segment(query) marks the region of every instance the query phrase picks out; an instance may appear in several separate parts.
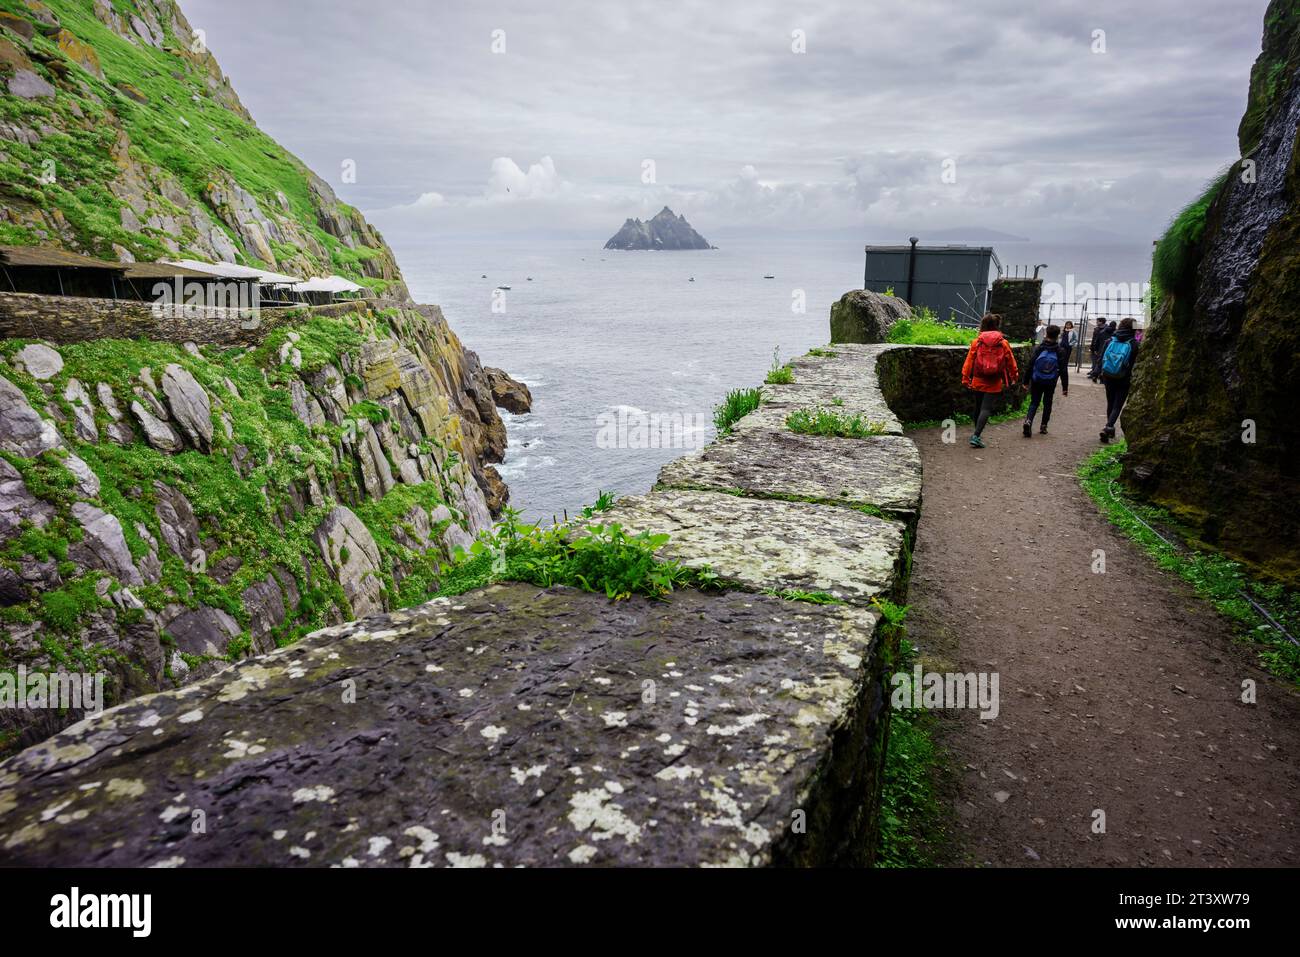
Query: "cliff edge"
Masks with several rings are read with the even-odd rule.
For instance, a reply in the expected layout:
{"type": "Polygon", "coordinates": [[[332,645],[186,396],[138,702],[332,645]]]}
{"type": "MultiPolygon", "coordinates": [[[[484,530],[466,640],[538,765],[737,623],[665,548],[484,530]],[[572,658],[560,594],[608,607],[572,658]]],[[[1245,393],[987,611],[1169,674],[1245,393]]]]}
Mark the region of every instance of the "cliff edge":
{"type": "Polygon", "coordinates": [[[1153,285],[1160,300],[1145,338],[1123,424],[1130,450],[1123,476],[1140,492],[1171,511],[1205,541],[1291,587],[1300,585],[1300,515],[1293,506],[1300,494],[1300,426],[1291,410],[1300,385],[1300,326],[1296,322],[1300,280],[1300,1],[1273,0],[1266,13],[1263,50],[1253,70],[1248,106],[1239,131],[1241,158],[1177,219],[1156,250],[1153,285]]]}

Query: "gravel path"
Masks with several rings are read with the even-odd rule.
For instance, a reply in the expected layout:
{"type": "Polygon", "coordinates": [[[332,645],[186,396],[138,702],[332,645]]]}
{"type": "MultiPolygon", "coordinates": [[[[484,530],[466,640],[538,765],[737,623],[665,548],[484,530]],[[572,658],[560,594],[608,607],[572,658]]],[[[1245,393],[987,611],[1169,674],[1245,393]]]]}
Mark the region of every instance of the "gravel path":
{"type": "Polygon", "coordinates": [[[940,740],[951,756],[958,864],[1009,866],[1272,866],[1300,864],[1300,693],[1257,668],[1249,650],[1232,642],[1230,625],[1177,578],[1163,572],[1102,518],[1077,481],[1075,468],[1098,444],[1105,394],[1084,379],[1067,399],[1058,395],[1050,435],[1023,439],[1018,420],[985,429],[986,451],[968,447],[969,427],[960,428],[957,444],[943,445],[939,429],[914,433],[924,464],[924,503],[918,536],[908,627],[928,670],[999,673],[1000,715],[982,722],[974,709],[941,712],[940,740]],[[1241,703],[1244,680],[1256,682],[1257,705],[1241,703]],[[1095,548],[1105,550],[1106,573],[1092,574],[1095,548]],[[1105,833],[1094,833],[1097,809],[1104,812],[1105,833]]]}

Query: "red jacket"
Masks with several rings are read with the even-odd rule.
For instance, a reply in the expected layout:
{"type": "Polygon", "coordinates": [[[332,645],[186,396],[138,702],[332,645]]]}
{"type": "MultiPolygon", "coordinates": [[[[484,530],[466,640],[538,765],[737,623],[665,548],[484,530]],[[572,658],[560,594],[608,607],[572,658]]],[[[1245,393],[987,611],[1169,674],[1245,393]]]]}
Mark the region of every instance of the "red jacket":
{"type": "Polygon", "coordinates": [[[973,390],[988,393],[1000,393],[1009,385],[1018,379],[1018,366],[1011,346],[1000,331],[990,330],[981,333],[971,344],[962,369],[962,381],[964,386],[973,390]],[[1000,358],[998,374],[992,376],[974,375],[976,351],[982,341],[986,349],[997,349],[1000,358]]]}

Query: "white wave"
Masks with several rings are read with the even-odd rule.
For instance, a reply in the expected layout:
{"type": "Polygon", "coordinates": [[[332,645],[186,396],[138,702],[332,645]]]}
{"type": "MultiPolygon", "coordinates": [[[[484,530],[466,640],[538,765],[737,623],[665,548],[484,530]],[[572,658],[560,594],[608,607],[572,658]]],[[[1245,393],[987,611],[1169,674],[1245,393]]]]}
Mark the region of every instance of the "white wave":
{"type": "Polygon", "coordinates": [[[496,466],[498,472],[504,480],[508,481],[512,478],[520,476],[525,473],[554,466],[556,462],[555,458],[550,456],[535,457],[526,455],[515,461],[510,461],[496,466]]]}

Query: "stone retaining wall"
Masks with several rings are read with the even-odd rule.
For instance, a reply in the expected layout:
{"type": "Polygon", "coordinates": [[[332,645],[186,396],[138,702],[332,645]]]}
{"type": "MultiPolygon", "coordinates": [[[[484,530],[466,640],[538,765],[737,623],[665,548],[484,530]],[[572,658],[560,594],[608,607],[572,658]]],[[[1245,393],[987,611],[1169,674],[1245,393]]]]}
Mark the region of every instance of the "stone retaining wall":
{"type": "MultiPolygon", "coordinates": [[[[943,420],[957,414],[971,415],[973,408],[973,394],[961,384],[961,372],[968,350],[967,346],[896,346],[881,354],[877,368],[879,387],[885,401],[904,422],[915,423],[943,420]]],[[[1004,392],[995,402],[995,414],[1021,403],[1028,389],[1018,381],[1015,387],[1004,392]]],[[[1013,347],[1022,376],[1034,348],[1028,344],[1013,347]]]]}
{"type": "Polygon", "coordinates": [[[260,343],[274,328],[309,315],[341,315],[376,306],[380,301],[341,302],[320,306],[262,308],[252,315],[217,309],[193,310],[179,316],[159,314],[151,302],[0,292],[0,338],[42,340],[62,344],[109,339],[148,339],[179,344],[190,342],[226,347],[251,346],[260,343]]]}
{"type": "Polygon", "coordinates": [[[896,653],[898,631],[884,623],[874,599],[904,600],[921,490],[920,457],[875,383],[876,362],[896,346],[835,346],[834,356],[794,360],[794,385],[764,387],[768,401],[727,438],[665,467],[653,492],[620,501],[607,519],[672,537],[661,554],[690,565],[709,565],[729,585],[725,593],[680,592],[667,601],[611,601],[570,589],[504,585],[314,634],[270,656],[250,660],[184,690],[140,698],[85,721],[0,765],[0,864],[453,866],[870,864],[877,844],[877,811],[888,730],[887,681],[896,653]],[[859,440],[797,436],[784,427],[785,416],[800,406],[833,407],[880,421],[883,435],[859,440]],[[840,604],[788,600],[797,592],[830,592],[840,604]]]}

